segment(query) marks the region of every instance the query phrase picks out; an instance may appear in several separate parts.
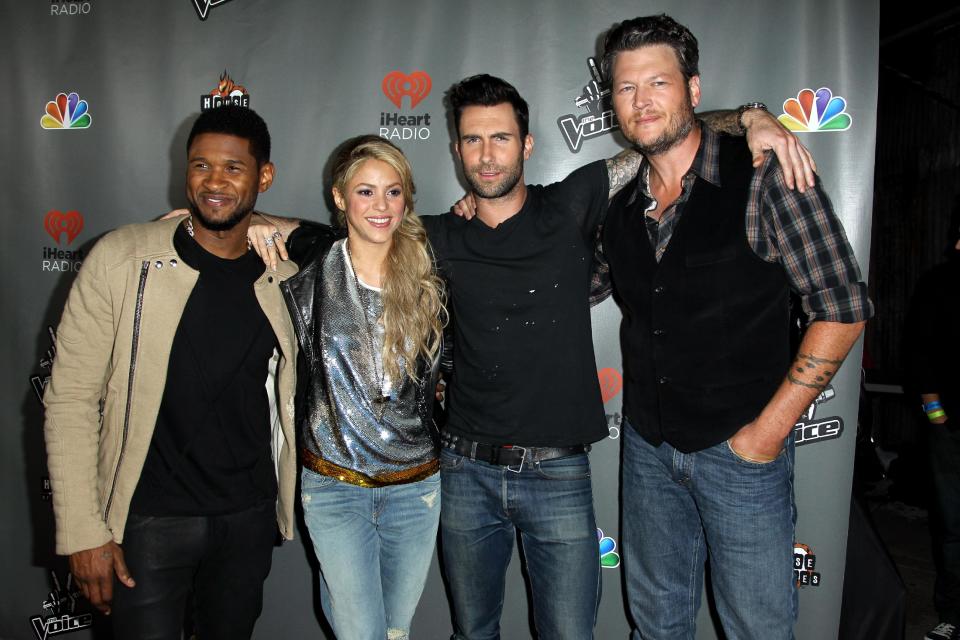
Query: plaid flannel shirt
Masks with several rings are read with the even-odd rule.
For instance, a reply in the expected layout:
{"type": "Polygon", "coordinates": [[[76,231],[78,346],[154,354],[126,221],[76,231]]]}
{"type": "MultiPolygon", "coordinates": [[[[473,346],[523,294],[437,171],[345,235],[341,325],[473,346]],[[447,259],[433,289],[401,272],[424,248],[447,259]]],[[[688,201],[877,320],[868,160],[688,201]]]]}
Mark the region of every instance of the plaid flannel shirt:
{"type": "MultiPolygon", "coordinates": [[[[745,224],[747,239],[754,253],[763,260],[782,264],[791,287],[800,297],[809,321],[828,321],[851,323],[867,320],[874,313],[855,257],[844,231],[818,178],[815,187],[802,193],[788,188],[774,153],[768,152],[764,164],[755,171],[750,185],[745,224]]],[[[690,169],[683,178],[681,195],[663,212],[659,221],[647,215],[646,228],[658,262],[666,249],[676,225],[698,177],[720,187],[718,134],[701,124],[701,143],[690,169]]],[[[602,250],[601,229],[597,229],[590,301],[595,305],[612,293],[609,267],[602,250]]],[[[649,190],[649,163],[643,160],[629,200],[631,204],[638,198],[645,198],[644,212],[654,211],[658,205],[649,190]]]]}

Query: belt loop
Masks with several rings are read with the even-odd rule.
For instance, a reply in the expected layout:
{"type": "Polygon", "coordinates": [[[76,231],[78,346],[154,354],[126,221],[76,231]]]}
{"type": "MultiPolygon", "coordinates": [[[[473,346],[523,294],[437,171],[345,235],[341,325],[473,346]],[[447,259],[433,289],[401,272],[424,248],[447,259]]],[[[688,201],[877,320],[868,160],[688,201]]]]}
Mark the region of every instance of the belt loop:
{"type": "Polygon", "coordinates": [[[471,460],[476,461],[476,455],[478,443],[474,441],[475,442],[471,442],[470,452],[470,456],[469,456],[471,460]]]}

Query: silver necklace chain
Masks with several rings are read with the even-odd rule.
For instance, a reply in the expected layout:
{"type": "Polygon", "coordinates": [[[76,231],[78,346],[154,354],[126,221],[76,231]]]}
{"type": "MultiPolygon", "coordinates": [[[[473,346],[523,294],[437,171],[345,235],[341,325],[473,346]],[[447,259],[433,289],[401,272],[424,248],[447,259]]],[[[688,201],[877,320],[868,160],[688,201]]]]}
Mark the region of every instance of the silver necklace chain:
{"type": "Polygon", "coordinates": [[[373,334],[367,315],[367,300],[362,290],[363,288],[359,281],[359,276],[353,259],[348,240],[344,240],[354,277],[354,283],[360,304],[364,327],[370,351],[377,387],[376,392],[372,400],[378,421],[381,421],[386,405],[391,399],[389,395],[384,395],[383,390],[385,378],[385,367],[383,366],[378,370],[373,334]]]}

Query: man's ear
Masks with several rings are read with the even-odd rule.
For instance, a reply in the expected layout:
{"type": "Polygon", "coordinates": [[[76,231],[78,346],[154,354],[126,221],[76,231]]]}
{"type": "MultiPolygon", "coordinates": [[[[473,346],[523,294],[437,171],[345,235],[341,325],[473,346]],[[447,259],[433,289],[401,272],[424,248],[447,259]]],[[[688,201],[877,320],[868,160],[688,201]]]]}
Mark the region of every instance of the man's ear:
{"type": "Polygon", "coordinates": [[[688,79],[688,84],[691,100],[691,107],[696,108],[701,100],[700,81],[700,75],[695,75],[688,79]]]}
{"type": "Polygon", "coordinates": [[[525,161],[530,159],[535,144],[533,135],[528,133],[525,137],[523,141],[523,156],[525,161]]]}
{"type": "Polygon", "coordinates": [[[259,177],[258,192],[263,193],[269,189],[274,179],[276,170],[275,165],[271,162],[266,162],[259,168],[259,177]]]}

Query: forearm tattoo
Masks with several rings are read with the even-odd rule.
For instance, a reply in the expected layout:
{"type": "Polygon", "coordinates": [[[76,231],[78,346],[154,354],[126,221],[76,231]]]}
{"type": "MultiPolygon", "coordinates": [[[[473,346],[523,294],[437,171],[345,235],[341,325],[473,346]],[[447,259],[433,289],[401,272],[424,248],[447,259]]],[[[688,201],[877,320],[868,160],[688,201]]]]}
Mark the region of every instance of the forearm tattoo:
{"type": "Polygon", "coordinates": [[[618,191],[631,181],[636,175],[643,157],[640,153],[632,149],[627,149],[615,156],[606,160],[609,178],[609,193],[608,198],[612,198],[618,191]]]}
{"type": "Polygon", "coordinates": [[[842,363],[842,359],[836,360],[818,357],[812,354],[798,353],[787,375],[788,380],[793,384],[821,391],[829,384],[842,363]]]}
{"type": "Polygon", "coordinates": [[[739,115],[737,110],[718,110],[697,114],[700,119],[711,129],[716,132],[739,136],[743,135],[739,122],[739,115]]]}

